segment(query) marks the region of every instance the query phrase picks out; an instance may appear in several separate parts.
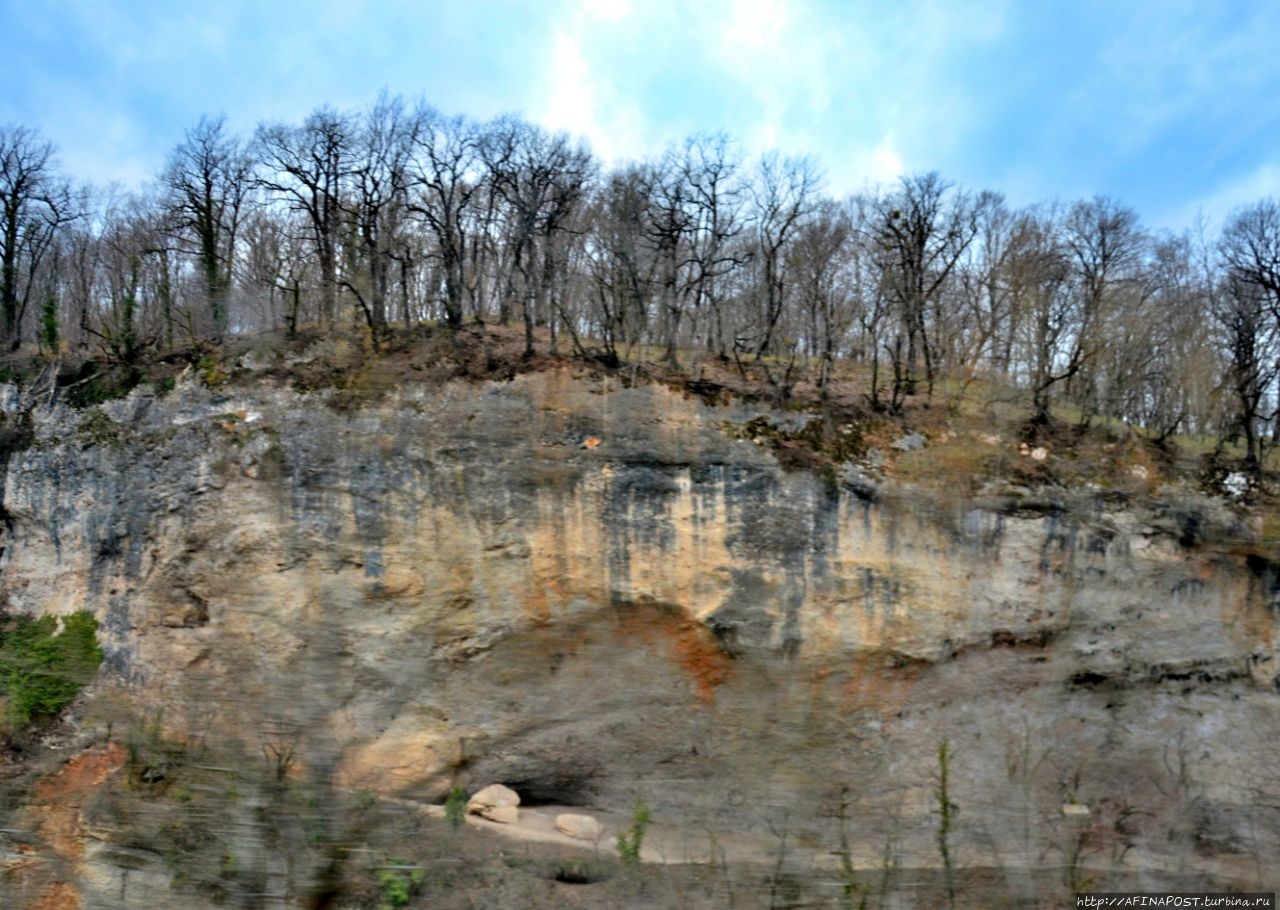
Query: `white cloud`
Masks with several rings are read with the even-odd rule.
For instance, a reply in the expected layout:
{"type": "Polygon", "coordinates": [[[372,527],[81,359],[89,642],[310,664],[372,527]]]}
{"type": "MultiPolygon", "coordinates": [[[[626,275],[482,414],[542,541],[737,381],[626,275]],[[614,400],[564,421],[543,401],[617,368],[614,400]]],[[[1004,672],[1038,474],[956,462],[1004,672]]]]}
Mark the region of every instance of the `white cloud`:
{"type": "Polygon", "coordinates": [[[542,118],[552,128],[568,130],[572,132],[589,132],[594,130],[594,112],[595,102],[590,70],[582,53],[579,39],[565,31],[554,36],[550,75],[550,90],[542,118]]]}
{"type": "Polygon", "coordinates": [[[634,7],[629,0],[573,0],[548,46],[544,76],[536,81],[527,111],[536,122],[586,138],[605,163],[648,155],[689,131],[725,129],[739,140],[749,158],[767,150],[816,157],[830,173],[832,190],[844,193],[868,182],[892,182],[911,167],[944,167],[938,158],[970,106],[949,71],[958,45],[989,40],[1003,29],[1003,3],[966,16],[924,0],[889,15],[803,0],[707,0],[694,6],[655,0],[634,7]],[[688,80],[672,94],[673,72],[688,80]]]}
{"type": "Polygon", "coordinates": [[[870,180],[887,183],[895,180],[902,176],[906,171],[903,159],[896,148],[892,136],[886,136],[879,145],[872,149],[864,166],[864,172],[870,180]]]}
{"type": "Polygon", "coordinates": [[[150,138],[132,116],[106,108],[95,108],[87,104],[76,103],[64,106],[61,116],[50,124],[48,135],[59,148],[58,160],[63,171],[78,181],[92,184],[100,188],[116,184],[128,190],[137,190],[153,180],[164,162],[167,150],[152,145],[150,138]],[[90,144],[80,140],[85,134],[95,138],[90,144]]]}
{"type": "Polygon", "coordinates": [[[832,126],[828,121],[833,85],[847,66],[843,35],[809,0],[729,0],[702,6],[698,19],[690,25],[706,36],[701,45],[705,64],[726,78],[749,103],[732,132],[741,137],[745,146],[757,152],[772,148],[791,154],[813,154],[821,150],[821,136],[832,126]]]}
{"type": "Polygon", "coordinates": [[[595,154],[610,163],[635,155],[640,146],[641,120],[635,103],[621,97],[607,72],[593,66],[584,50],[584,43],[591,38],[591,20],[603,14],[610,23],[620,20],[607,17],[624,17],[629,11],[624,4],[602,0],[585,0],[567,27],[554,34],[545,82],[539,88],[539,96],[531,113],[534,120],[551,130],[561,130],[587,141],[595,154]]]}
{"type": "Polygon", "coordinates": [[[891,185],[910,170],[898,147],[894,136],[890,133],[883,136],[877,143],[853,148],[833,163],[828,181],[830,193],[836,197],[842,197],[871,187],[891,185]]]}
{"type": "Polygon", "coordinates": [[[1280,161],[1266,161],[1245,174],[1236,176],[1221,183],[1208,194],[1165,213],[1158,213],[1151,221],[1157,227],[1167,227],[1174,230],[1180,230],[1195,223],[1203,217],[1211,229],[1221,226],[1233,210],[1268,198],[1280,198],[1280,161]]]}
{"type": "Polygon", "coordinates": [[[722,44],[727,48],[755,53],[776,47],[788,23],[788,4],[782,0],[730,0],[729,9],[721,35],[722,44]]]}
{"type": "Polygon", "coordinates": [[[584,0],[581,10],[585,16],[605,22],[618,23],[629,17],[632,12],[631,0],[584,0]]]}

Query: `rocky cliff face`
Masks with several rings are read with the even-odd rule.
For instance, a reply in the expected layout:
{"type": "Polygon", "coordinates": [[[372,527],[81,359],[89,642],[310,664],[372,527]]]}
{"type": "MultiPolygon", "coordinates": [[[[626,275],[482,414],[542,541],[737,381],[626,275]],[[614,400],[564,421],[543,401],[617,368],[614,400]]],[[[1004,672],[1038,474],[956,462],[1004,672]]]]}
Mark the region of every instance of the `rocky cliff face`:
{"type": "MultiPolygon", "coordinates": [[[[687,858],[705,854],[709,837],[767,833],[831,864],[842,804],[856,865],[938,866],[940,745],[948,744],[948,799],[958,807],[949,841],[957,869],[986,869],[1015,896],[1053,882],[1141,887],[1264,886],[1280,847],[1280,775],[1272,753],[1280,726],[1276,568],[1240,545],[1249,530],[1225,505],[1187,493],[1119,506],[1090,491],[1042,496],[994,491],[983,501],[887,487],[874,500],[805,472],[785,473],[767,451],[726,431],[763,411],[561,370],[501,382],[406,386],[368,400],[294,391],[267,370],[215,390],[188,378],[163,398],[141,392],[87,411],[34,400],[10,386],[3,401],[12,435],[4,487],[3,584],[11,610],[60,613],[88,607],[101,621],[107,658],[91,704],[127,702],[135,714],[160,717],[173,736],[232,737],[291,750],[295,772],[318,775],[340,788],[433,802],[454,786],[504,782],[530,801],[624,810],[642,796],[659,820],[688,831],[687,858]]],[[[111,851],[90,849],[78,875],[105,895],[120,884],[111,851]]]]}

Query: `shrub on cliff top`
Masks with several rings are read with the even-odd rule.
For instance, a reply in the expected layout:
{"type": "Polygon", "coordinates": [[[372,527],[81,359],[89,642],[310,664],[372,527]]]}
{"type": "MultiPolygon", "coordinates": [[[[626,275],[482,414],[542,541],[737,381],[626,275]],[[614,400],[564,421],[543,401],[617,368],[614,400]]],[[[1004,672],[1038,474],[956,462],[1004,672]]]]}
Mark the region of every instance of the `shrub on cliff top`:
{"type": "Polygon", "coordinates": [[[57,618],[48,614],[38,618],[22,615],[0,617],[0,693],[6,704],[4,723],[14,730],[25,728],[38,718],[56,715],[67,706],[95,673],[103,657],[97,638],[98,623],[88,611],[79,611],[63,618],[60,632],[57,618]]]}

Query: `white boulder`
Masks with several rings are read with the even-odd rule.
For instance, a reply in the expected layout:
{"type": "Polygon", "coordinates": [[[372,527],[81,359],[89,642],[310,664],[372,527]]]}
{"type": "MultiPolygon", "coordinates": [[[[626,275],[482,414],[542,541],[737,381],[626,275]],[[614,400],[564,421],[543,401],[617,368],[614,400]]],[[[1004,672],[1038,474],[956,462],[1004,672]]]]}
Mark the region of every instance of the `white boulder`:
{"type": "Polygon", "coordinates": [[[567,813],[558,815],[555,819],[555,827],[564,834],[575,839],[594,842],[598,840],[602,833],[602,827],[599,821],[592,816],[567,813]]]}
{"type": "Polygon", "coordinates": [[[466,807],[467,814],[476,815],[489,820],[506,824],[513,824],[518,822],[520,797],[516,792],[501,784],[493,784],[483,788],[471,796],[466,807]]]}

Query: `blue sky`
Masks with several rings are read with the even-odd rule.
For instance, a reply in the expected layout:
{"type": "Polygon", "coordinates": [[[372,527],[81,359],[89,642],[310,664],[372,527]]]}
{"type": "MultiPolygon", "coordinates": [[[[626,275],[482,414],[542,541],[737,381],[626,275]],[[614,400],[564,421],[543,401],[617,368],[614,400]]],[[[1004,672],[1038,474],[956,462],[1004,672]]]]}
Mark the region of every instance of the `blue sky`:
{"type": "Polygon", "coordinates": [[[136,187],[158,171],[167,153],[202,114],[225,114],[233,127],[246,131],[262,120],[298,121],[321,103],[343,108],[368,104],[382,88],[480,119],[515,111],[538,123],[583,136],[606,162],[642,156],[698,130],[724,130],[750,154],[768,147],[811,156],[826,170],[828,191],[837,195],[905,173],[933,170],[970,189],[998,189],[1016,203],[1107,194],[1134,206],[1153,227],[1189,227],[1199,211],[1216,220],[1236,205],[1280,193],[1280,2],[1226,0],[985,2],[818,0],[502,0],[180,2],[73,0],[0,0],[0,121],[33,125],[58,146],[65,171],[80,179],[136,187]]]}

